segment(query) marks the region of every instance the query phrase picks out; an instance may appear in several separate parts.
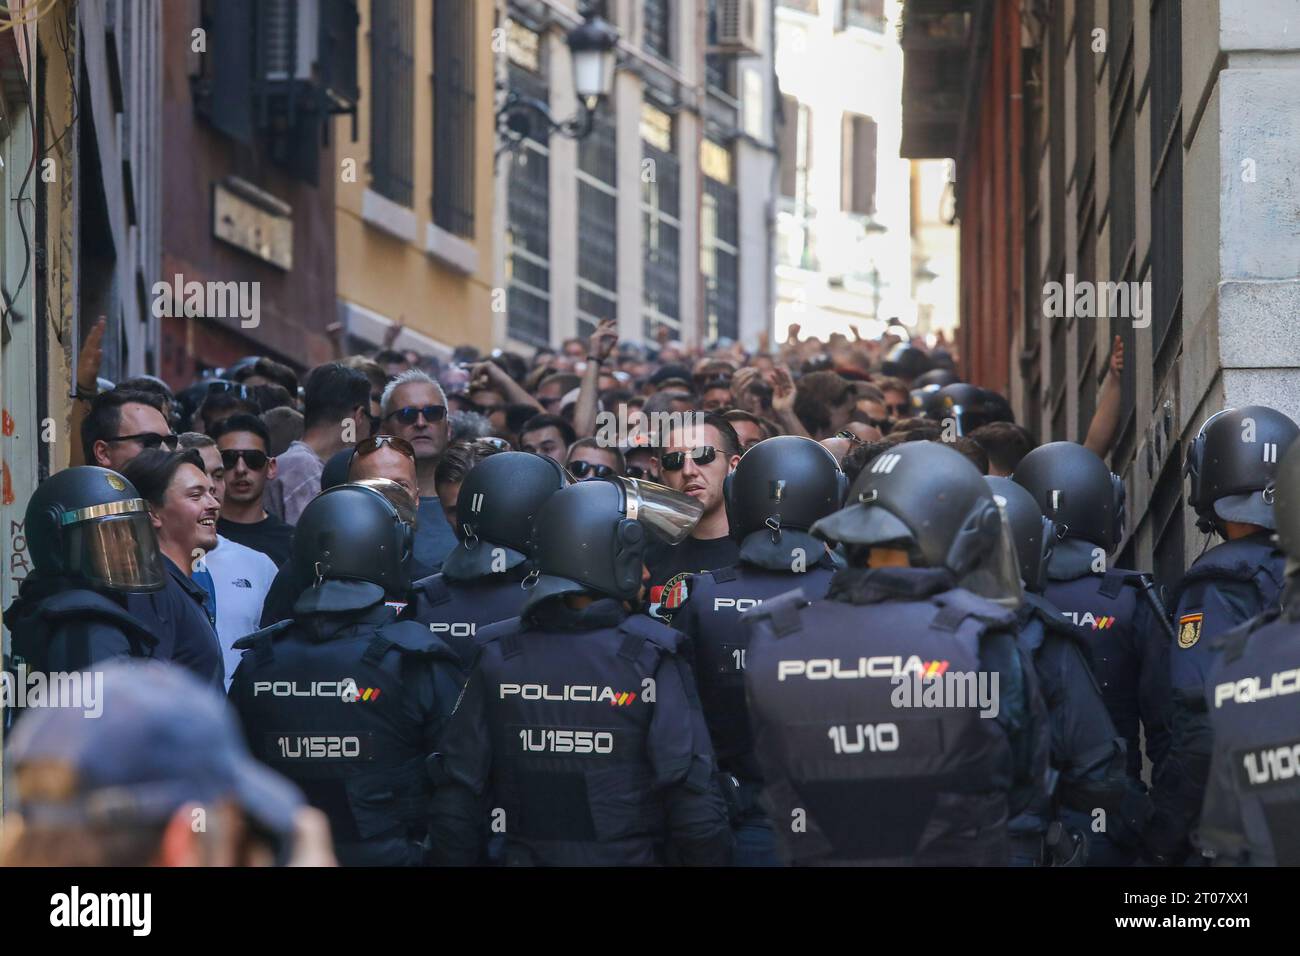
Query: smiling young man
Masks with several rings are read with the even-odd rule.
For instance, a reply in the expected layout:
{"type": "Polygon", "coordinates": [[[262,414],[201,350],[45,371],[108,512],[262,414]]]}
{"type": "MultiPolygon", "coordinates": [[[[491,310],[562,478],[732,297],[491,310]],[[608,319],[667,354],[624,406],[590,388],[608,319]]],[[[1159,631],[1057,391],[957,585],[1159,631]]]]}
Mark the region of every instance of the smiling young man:
{"type": "Polygon", "coordinates": [[[169,579],[161,592],[127,595],[127,609],[149,627],[159,640],[155,656],[182,665],[219,690],[224,690],[224,665],[221,647],[205,607],[208,591],[192,579],[196,560],[217,546],[216,524],[221,509],[213,481],[205,471],[198,451],[175,453],[154,449],[143,451],[124,467],[123,474],[135,487],[147,505],[169,579]]]}
{"type": "Polygon", "coordinates": [[[740,460],[739,438],[731,424],[718,414],[705,414],[672,429],[666,434],[659,458],[662,484],[699,500],[705,511],[689,537],[676,547],[654,542],[647,550],[646,562],[650,575],[650,614],[660,620],[670,622],[675,611],[687,599],[690,575],[734,565],[739,557],[738,545],[730,536],[725,504],[724,481],[740,460]]]}
{"type": "Polygon", "coordinates": [[[279,567],[287,561],[291,550],[293,528],[264,509],[263,500],[265,486],[277,473],[277,460],[269,455],[270,433],[260,418],[250,415],[237,415],[225,420],[211,431],[224,470],[225,491],[218,531],[221,536],[266,555],[279,567]]]}

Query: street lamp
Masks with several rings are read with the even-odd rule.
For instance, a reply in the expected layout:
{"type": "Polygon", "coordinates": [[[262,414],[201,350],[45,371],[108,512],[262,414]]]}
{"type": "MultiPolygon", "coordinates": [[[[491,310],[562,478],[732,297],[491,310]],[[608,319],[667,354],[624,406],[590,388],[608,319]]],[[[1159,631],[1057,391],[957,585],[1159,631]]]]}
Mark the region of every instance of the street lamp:
{"type": "Polygon", "coordinates": [[[558,121],[552,116],[547,104],[535,98],[523,96],[514,91],[509,92],[496,117],[498,129],[505,135],[506,141],[498,152],[517,150],[525,137],[533,136],[533,118],[542,120],[547,136],[558,134],[574,139],[582,139],[592,132],[595,112],[601,101],[611,93],[615,74],[618,31],[599,15],[593,4],[588,10],[584,21],[569,32],[566,41],[570,54],[574,90],[579,102],[578,111],[569,120],[558,121]]]}

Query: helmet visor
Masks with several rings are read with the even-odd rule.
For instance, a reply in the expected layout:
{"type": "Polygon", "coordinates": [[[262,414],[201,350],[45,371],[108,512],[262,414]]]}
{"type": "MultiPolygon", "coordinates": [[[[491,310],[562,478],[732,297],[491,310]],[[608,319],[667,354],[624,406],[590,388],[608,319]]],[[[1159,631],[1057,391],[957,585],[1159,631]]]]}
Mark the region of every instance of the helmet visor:
{"type": "Polygon", "coordinates": [[[1010,608],[1018,607],[1023,599],[1019,562],[1010,525],[1002,506],[998,506],[1000,518],[997,540],[984,553],[971,569],[957,581],[957,585],[977,595],[1010,608]]]}
{"type": "Polygon", "coordinates": [[[165,585],[165,575],[155,535],[147,512],[142,510],[82,520],[67,527],[72,570],[93,585],[121,592],[145,592],[160,590],[165,585]]]}
{"type": "Polygon", "coordinates": [[[703,505],[694,498],[671,489],[663,485],[641,479],[620,478],[616,479],[624,486],[627,509],[627,517],[638,521],[657,536],[671,545],[679,544],[687,538],[703,514],[703,505]]]}

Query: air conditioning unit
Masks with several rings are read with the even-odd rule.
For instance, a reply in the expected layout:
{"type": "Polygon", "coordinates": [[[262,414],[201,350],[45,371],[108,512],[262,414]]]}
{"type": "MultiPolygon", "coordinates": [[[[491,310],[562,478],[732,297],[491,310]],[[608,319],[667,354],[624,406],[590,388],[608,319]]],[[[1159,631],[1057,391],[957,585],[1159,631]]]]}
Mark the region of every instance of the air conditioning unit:
{"type": "Polygon", "coordinates": [[[755,56],[761,54],[763,26],[761,16],[766,0],[716,0],[713,12],[713,41],[710,52],[740,56],[755,56]]]}

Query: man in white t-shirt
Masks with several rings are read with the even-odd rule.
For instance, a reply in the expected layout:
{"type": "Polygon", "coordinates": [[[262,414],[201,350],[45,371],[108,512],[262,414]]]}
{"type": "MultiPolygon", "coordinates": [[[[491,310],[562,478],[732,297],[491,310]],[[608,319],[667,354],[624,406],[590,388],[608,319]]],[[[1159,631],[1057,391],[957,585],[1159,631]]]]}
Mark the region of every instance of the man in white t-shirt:
{"type": "MultiPolygon", "coordinates": [[[[259,629],[263,603],[277,572],[276,564],[265,554],[218,535],[217,546],[202,556],[202,566],[210,576],[215,594],[215,628],[222,649],[226,672],[227,690],[243,652],[232,649],[233,642],[259,629]]],[[[198,433],[184,433],[179,442],[181,449],[198,449],[219,503],[224,501],[225,485],[224,468],[221,455],[214,440],[198,433]]]]}

